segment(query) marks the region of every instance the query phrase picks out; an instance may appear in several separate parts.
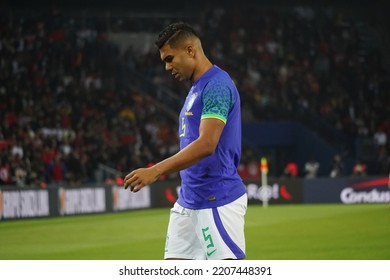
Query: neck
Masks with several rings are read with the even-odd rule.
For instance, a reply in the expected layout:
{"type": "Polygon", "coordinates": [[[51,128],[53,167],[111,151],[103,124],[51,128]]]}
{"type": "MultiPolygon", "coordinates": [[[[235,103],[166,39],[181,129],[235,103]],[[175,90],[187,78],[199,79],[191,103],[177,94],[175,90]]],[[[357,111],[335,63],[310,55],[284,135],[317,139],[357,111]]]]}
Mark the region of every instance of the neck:
{"type": "Polygon", "coordinates": [[[213,67],[213,64],[205,57],[204,59],[194,71],[193,75],[191,78],[192,83],[193,83],[197,80],[206,72],[213,67]]]}

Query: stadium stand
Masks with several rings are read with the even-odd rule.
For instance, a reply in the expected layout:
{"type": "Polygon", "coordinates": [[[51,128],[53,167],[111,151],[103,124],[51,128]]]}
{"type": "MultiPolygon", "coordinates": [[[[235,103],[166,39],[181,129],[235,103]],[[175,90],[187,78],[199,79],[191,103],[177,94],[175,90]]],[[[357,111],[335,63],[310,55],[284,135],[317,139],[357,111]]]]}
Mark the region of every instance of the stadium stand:
{"type": "MultiPolygon", "coordinates": [[[[302,123],[336,149],[345,158],[363,160],[367,166],[367,174],[387,174],[390,164],[390,111],[388,67],[382,51],[383,45],[380,21],[360,16],[358,9],[355,13],[332,7],[282,5],[278,6],[237,5],[230,9],[204,4],[194,11],[178,12],[159,10],[136,10],[118,11],[118,9],[59,7],[29,9],[9,6],[1,11],[0,32],[0,179],[1,185],[40,186],[52,183],[86,184],[103,180],[102,170],[112,170],[119,174],[141,165],[152,164],[177,150],[176,122],[175,114],[189,85],[178,83],[168,76],[153,49],[143,53],[122,41],[130,34],[154,34],[172,20],[183,20],[196,24],[212,61],[231,73],[241,94],[244,122],[258,122],[292,120],[302,123]]],[[[243,163],[254,163],[253,152],[244,152],[243,163]]]]}

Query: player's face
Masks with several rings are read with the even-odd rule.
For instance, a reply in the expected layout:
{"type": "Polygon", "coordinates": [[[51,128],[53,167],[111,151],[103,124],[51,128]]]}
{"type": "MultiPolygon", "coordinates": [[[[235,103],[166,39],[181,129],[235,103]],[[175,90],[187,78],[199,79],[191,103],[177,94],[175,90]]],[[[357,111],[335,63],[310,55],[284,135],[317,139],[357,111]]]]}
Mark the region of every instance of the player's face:
{"type": "Polygon", "coordinates": [[[194,69],[194,61],[193,57],[188,51],[187,47],[172,48],[166,43],[160,50],[160,54],[161,60],[165,63],[165,67],[166,71],[170,72],[175,78],[181,81],[186,80],[192,80],[194,69]]]}

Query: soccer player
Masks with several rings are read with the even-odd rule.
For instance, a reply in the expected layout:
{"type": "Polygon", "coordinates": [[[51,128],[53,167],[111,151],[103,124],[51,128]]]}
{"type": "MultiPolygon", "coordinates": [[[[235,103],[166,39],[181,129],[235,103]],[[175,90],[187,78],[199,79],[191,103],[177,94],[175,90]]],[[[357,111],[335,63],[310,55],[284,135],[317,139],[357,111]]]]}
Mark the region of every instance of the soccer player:
{"type": "Polygon", "coordinates": [[[217,66],[212,64],[203,51],[201,41],[195,30],[189,25],[181,22],[171,24],[160,32],[156,43],[166,70],[175,78],[181,81],[189,80],[192,84],[179,117],[180,152],[150,167],[137,169],[129,173],[124,180],[124,187],[136,192],[157,180],[160,176],[179,171],[182,181],[178,200],[171,209],[166,241],[164,259],[245,259],[244,217],[247,207],[247,198],[245,186],[237,172],[241,154],[241,118],[239,94],[230,76],[217,66]]]}

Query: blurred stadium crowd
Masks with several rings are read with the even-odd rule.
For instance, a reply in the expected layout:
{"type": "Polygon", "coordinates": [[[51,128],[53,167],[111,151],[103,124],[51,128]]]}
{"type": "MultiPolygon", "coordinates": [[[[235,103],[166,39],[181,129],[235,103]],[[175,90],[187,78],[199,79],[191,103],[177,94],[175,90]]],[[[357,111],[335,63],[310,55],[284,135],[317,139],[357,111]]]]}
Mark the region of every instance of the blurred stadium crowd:
{"type": "MultiPolygon", "coordinates": [[[[50,9],[44,12],[27,13],[16,10],[1,11],[0,35],[0,185],[36,186],[62,182],[77,184],[94,183],[100,179],[99,170],[108,169],[123,174],[135,167],[151,164],[177,151],[176,119],[167,112],[178,110],[189,85],[177,82],[167,75],[156,51],[141,53],[129,48],[122,52],[117,44],[110,40],[110,35],[119,32],[148,32],[154,34],[172,20],[177,20],[174,14],[163,17],[153,14],[138,18],[114,16],[102,17],[90,11],[87,16],[59,9],[50,9]],[[166,87],[175,98],[170,98],[158,91],[166,87]],[[150,87],[139,86],[141,80],[150,87]]],[[[231,74],[241,94],[243,122],[285,120],[293,120],[301,122],[338,149],[342,155],[355,157],[355,139],[368,139],[372,145],[375,162],[375,174],[387,174],[390,164],[389,144],[390,130],[389,80],[381,49],[370,30],[375,30],[374,22],[357,20],[335,9],[315,9],[291,6],[270,10],[263,7],[250,7],[238,6],[233,9],[215,8],[206,5],[201,11],[183,19],[195,25],[203,40],[204,48],[212,61],[231,74]],[[330,135],[342,135],[342,139],[330,135]]],[[[242,163],[249,166],[255,157],[250,147],[244,147],[242,163]]]]}

